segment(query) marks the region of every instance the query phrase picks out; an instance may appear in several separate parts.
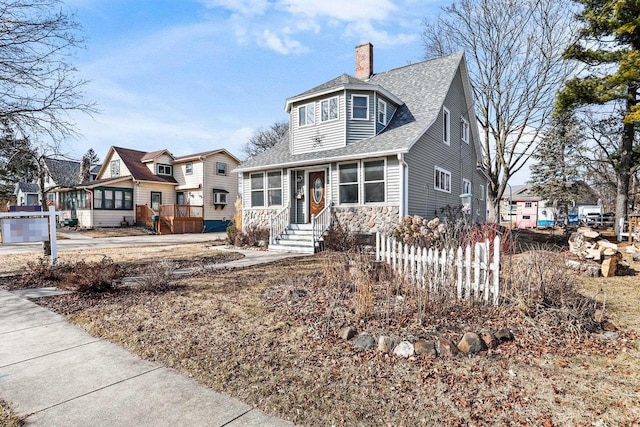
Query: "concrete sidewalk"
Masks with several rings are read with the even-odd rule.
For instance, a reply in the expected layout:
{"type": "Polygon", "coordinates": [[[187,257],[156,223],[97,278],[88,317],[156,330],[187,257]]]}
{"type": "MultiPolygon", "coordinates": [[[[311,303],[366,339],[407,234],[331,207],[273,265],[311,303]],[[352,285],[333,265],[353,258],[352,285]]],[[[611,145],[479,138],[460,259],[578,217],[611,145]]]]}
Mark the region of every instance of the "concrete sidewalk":
{"type": "Polygon", "coordinates": [[[145,361],[114,344],[93,337],[55,313],[6,291],[0,289],[0,397],[9,403],[17,414],[27,417],[27,426],[174,426],[178,425],[203,426],[290,426],[293,424],[265,415],[256,409],[233,398],[215,392],[159,364],[145,361]]]}

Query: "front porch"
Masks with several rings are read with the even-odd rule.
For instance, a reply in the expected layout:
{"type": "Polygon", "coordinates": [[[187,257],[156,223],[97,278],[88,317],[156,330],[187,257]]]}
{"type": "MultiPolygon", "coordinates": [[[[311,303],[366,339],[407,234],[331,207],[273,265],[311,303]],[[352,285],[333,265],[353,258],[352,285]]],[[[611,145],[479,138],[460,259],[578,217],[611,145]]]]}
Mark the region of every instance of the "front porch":
{"type": "Polygon", "coordinates": [[[201,233],[204,229],[204,206],[171,204],[169,205],[160,205],[157,212],[147,205],[136,205],[136,224],[153,228],[161,234],[172,234],[201,233]]]}

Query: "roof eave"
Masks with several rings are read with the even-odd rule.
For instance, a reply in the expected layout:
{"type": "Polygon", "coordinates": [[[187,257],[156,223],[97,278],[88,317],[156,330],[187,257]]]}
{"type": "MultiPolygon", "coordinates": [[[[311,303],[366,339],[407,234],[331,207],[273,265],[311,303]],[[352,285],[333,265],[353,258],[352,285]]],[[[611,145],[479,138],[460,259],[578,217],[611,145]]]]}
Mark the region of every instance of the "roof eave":
{"type": "Polygon", "coordinates": [[[288,162],[249,167],[247,168],[239,167],[232,170],[231,172],[237,173],[250,172],[262,170],[285,168],[294,167],[305,166],[317,164],[360,159],[367,158],[378,157],[408,153],[408,149],[395,149],[393,150],[389,150],[365,153],[359,153],[340,156],[322,157],[322,158],[288,162]]]}
{"type": "Polygon", "coordinates": [[[399,106],[403,105],[405,103],[390,92],[379,85],[371,84],[342,84],[342,85],[332,88],[317,92],[304,95],[300,95],[287,99],[285,105],[285,110],[287,113],[291,111],[291,107],[293,103],[329,94],[346,90],[357,90],[378,92],[395,103],[399,106]]]}

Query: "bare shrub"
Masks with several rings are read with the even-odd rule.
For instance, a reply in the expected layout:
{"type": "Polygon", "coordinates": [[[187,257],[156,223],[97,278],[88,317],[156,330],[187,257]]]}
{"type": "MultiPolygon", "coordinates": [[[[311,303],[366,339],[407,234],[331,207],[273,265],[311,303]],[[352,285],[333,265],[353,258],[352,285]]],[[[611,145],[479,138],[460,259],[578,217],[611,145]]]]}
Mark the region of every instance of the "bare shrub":
{"type": "Polygon", "coordinates": [[[269,229],[253,225],[248,227],[247,227],[245,231],[237,234],[234,241],[235,246],[244,247],[261,247],[259,246],[268,247],[269,236],[270,234],[269,229]]]}
{"type": "Polygon", "coordinates": [[[172,287],[174,277],[174,273],[178,266],[174,262],[167,260],[161,260],[150,263],[142,269],[140,278],[138,282],[138,287],[143,290],[155,292],[156,291],[162,291],[172,287]]]}
{"type": "Polygon", "coordinates": [[[235,244],[236,241],[238,237],[239,232],[236,226],[232,223],[227,227],[226,232],[227,237],[226,238],[226,243],[231,245],[235,244]]]}
{"type": "Polygon", "coordinates": [[[46,258],[40,258],[34,262],[29,262],[25,271],[18,280],[18,285],[22,287],[57,287],[64,289],[82,292],[104,292],[114,288],[114,284],[124,276],[124,270],[110,258],[104,256],[100,262],[88,262],[81,260],[74,262],[60,263],[56,266],[52,266],[46,258]]]}
{"type": "Polygon", "coordinates": [[[331,226],[328,230],[324,238],[324,246],[326,250],[341,252],[353,251],[357,251],[357,241],[354,235],[350,234],[342,225],[334,212],[331,226]]]}
{"type": "Polygon", "coordinates": [[[599,326],[595,319],[595,310],[599,307],[595,301],[579,293],[575,275],[565,267],[565,258],[562,253],[546,250],[532,248],[526,253],[514,260],[512,267],[511,281],[507,284],[506,291],[503,297],[506,304],[516,308],[530,325],[532,333],[543,335],[554,333],[567,333],[571,335],[580,336],[586,333],[595,331],[599,326]]]}

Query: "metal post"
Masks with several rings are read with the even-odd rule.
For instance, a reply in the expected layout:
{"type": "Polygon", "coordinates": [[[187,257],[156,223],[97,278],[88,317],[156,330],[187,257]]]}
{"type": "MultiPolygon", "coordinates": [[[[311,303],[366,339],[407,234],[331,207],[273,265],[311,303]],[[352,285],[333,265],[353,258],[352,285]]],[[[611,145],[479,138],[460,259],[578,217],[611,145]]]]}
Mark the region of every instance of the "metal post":
{"type": "Polygon", "coordinates": [[[45,215],[48,215],[49,222],[49,231],[51,251],[51,263],[53,267],[57,266],[57,244],[56,227],[56,223],[55,219],[56,217],[55,206],[49,206],[48,214],[46,212],[45,215]]]}

